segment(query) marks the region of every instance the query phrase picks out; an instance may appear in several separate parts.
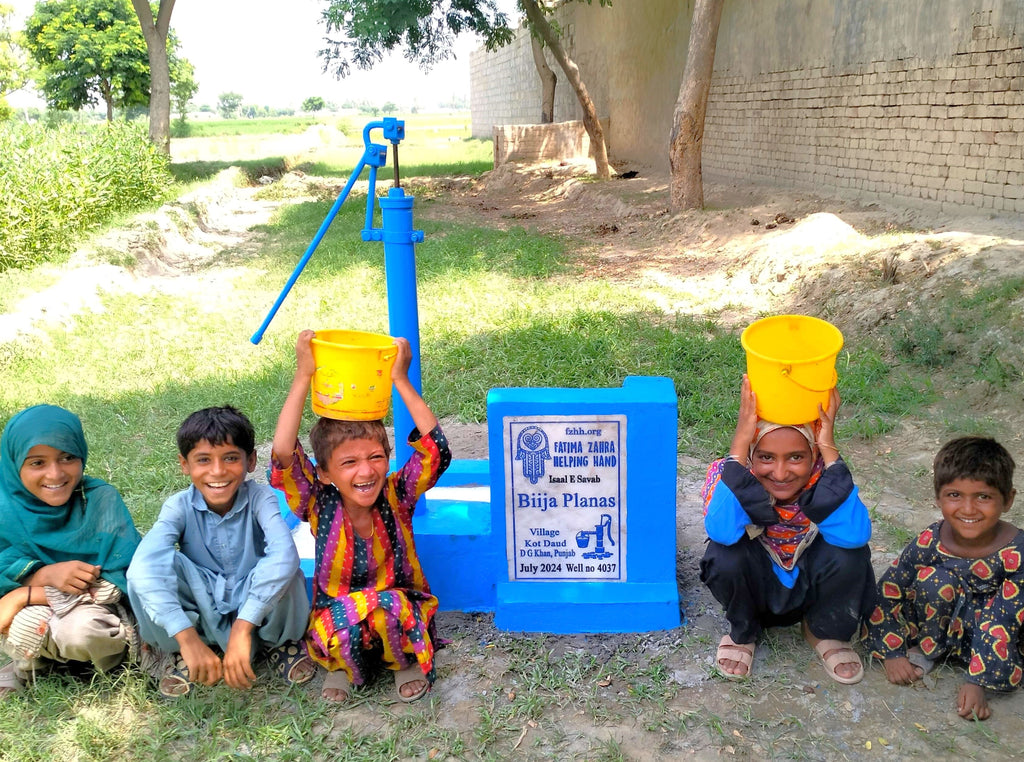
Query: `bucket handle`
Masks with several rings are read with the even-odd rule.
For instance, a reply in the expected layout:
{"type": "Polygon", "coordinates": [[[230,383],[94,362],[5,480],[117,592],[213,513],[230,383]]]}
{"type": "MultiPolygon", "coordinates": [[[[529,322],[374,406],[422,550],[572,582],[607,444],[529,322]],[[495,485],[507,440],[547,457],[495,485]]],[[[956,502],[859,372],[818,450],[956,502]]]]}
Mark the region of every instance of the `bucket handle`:
{"type": "Polygon", "coordinates": [[[836,370],[833,368],[832,380],[831,385],[825,389],[815,389],[807,386],[801,383],[791,376],[792,366],[786,366],[781,369],[781,375],[787,378],[794,384],[807,391],[820,394],[826,393],[836,386],[838,381],[838,376],[836,370]]]}

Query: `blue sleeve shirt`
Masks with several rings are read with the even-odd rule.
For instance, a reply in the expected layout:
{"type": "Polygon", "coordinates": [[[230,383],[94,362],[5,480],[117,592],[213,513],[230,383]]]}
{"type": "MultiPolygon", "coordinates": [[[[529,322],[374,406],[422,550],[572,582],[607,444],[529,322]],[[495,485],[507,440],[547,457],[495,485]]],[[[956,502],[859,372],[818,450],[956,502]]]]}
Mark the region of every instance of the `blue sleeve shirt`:
{"type": "MultiPolygon", "coordinates": [[[[728,460],[714,462],[709,469],[710,490],[705,502],[705,528],[710,539],[723,545],[733,545],[745,535],[753,537],[778,520],[768,493],[747,467],[737,461],[728,460]],[[712,479],[717,470],[718,479],[712,479]]],[[[844,461],[839,459],[823,471],[816,484],[800,496],[797,501],[804,514],[816,527],[822,538],[831,545],[848,549],[865,546],[871,537],[871,523],[867,508],[860,499],[858,490],[844,461]]],[[[798,566],[789,571],[774,563],[773,569],[782,584],[791,588],[800,572],[798,566]]]]}
{"type": "Polygon", "coordinates": [[[223,517],[209,510],[200,492],[193,486],[172,496],[165,502],[155,523],[142,539],[127,572],[134,593],[153,622],[172,636],[192,626],[178,599],[174,561],[175,553],[180,552],[199,567],[218,611],[259,625],[284,593],[299,567],[299,558],[292,536],[280,512],[276,494],[269,486],[246,481],[241,486],[231,509],[223,517]]]}

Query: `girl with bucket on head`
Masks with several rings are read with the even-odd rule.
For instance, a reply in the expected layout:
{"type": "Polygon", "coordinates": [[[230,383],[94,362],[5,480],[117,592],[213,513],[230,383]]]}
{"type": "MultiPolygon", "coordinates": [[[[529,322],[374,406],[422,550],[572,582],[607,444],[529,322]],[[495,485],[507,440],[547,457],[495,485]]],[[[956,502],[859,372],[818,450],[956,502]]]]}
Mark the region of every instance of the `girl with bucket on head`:
{"type": "Polygon", "coordinates": [[[382,420],[368,420],[362,403],[346,417],[345,402],[323,413],[309,434],[317,464],[308,457],[297,437],[306,399],[319,362],[314,359],[314,332],[302,331],[296,343],[297,370],[280,415],[273,443],[271,484],[281,490],[295,516],[309,523],[316,542],[312,609],[305,641],[310,657],[328,671],[322,690],[323,699],[343,703],[382,666],[392,671],[399,700],[410,703],[425,695],[434,681],[433,651],[437,640],[433,617],[439,607],[420,566],[413,535],[412,515],[419,497],[433,486],[452,460],[448,444],[435,416],[407,377],[413,355],[408,340],[396,337],[390,378],[411,416],[415,429],[408,435],[413,454],[397,472],[388,474],[390,446],[382,420]]]}
{"type": "Polygon", "coordinates": [[[729,680],[751,676],[757,639],[764,627],[802,623],[803,633],[821,659],[829,676],[838,683],[851,684],[861,681],[864,667],[849,641],[859,633],[860,624],[874,606],[874,576],[870,561],[870,520],[851,475],[834,442],[834,424],[840,401],[837,389],[831,389],[827,409],[818,406],[819,420],[803,424],[777,424],[758,417],[757,398],[744,374],[737,425],[728,456],[711,463],[702,493],[709,544],[701,564],[701,579],[724,608],[731,631],[721,638],[716,655],[716,669],[729,680]]]}
{"type": "Polygon", "coordinates": [[[127,608],[125,571],[141,538],[117,489],[99,479],[84,476],[88,448],[79,418],[65,409],[50,405],[34,405],[12,416],[0,437],[0,596],[0,648],[14,660],[0,669],[0,699],[21,687],[24,680],[64,663],[90,664],[96,671],[108,671],[139,652],[134,620],[127,608]]]}

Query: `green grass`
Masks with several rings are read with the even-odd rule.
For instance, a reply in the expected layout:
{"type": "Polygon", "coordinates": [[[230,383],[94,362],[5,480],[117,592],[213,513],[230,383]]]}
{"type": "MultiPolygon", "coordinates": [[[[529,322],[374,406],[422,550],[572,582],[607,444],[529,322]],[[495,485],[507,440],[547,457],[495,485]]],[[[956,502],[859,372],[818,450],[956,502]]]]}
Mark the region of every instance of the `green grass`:
{"type": "MultiPolygon", "coordinates": [[[[417,177],[439,177],[465,175],[478,175],[493,168],[493,141],[465,137],[455,140],[439,138],[429,134],[425,136],[417,136],[417,141],[410,144],[402,143],[399,150],[399,168],[402,181],[417,177]]],[[[333,147],[318,153],[315,161],[304,161],[296,167],[307,173],[325,176],[349,176],[361,157],[362,140],[360,136],[357,143],[333,147]]],[[[393,152],[389,146],[388,166],[380,171],[379,178],[390,182],[393,171],[393,152]]],[[[382,138],[379,131],[372,131],[371,142],[387,144],[382,138]]]]}
{"type": "MultiPolygon", "coordinates": [[[[340,213],[259,346],[248,342],[330,205],[322,201],[284,207],[269,227],[257,258],[247,255],[245,276],[218,266],[242,264],[241,254],[224,253],[208,274],[209,290],[174,296],[105,294],[103,312],[82,314],[66,330],[1,346],[8,382],[0,390],[0,421],[40,398],[62,404],[82,415],[91,449],[90,472],[117,484],[142,528],[148,527],[164,497],[185,485],[176,467],[172,433],[189,411],[212,404],[240,404],[253,420],[262,439],[269,439],[292,370],[294,335],[303,328],[345,328],[387,333],[383,248],[358,239],[365,211],[358,197],[340,213]]],[[[515,228],[504,233],[477,227],[425,223],[426,241],[417,248],[424,395],[438,415],[469,421],[485,421],[487,390],[497,386],[618,387],[629,374],[672,377],[679,396],[679,449],[707,459],[727,448],[735,423],[736,396],[745,358],[737,336],[708,320],[665,314],[650,301],[614,284],[579,277],[585,261],[575,254],[575,243],[515,228]]],[[[870,436],[889,430],[907,411],[930,401],[928,386],[890,370],[879,354],[865,349],[841,356],[840,388],[847,403],[842,431],[870,436]]]]}
{"type": "Polygon", "coordinates": [[[986,382],[999,389],[1004,389],[1024,379],[1024,347],[1014,339],[1024,328],[1024,319],[1018,306],[1024,287],[1024,278],[1009,278],[996,285],[976,287],[964,282],[951,285],[933,298],[916,301],[912,307],[901,313],[890,329],[889,340],[894,354],[909,364],[930,371],[942,369],[953,382],[962,385],[977,381],[986,382]]]}
{"type": "MultiPolygon", "coordinates": [[[[596,727],[634,726],[653,734],[666,759],[680,752],[679,743],[693,735],[716,746],[731,743],[737,712],[679,706],[680,685],[671,678],[671,664],[690,663],[714,644],[694,642],[684,629],[681,644],[646,653],[643,637],[576,644],[543,636],[521,638],[499,633],[487,647],[468,637],[457,638],[460,659],[498,653],[505,670],[471,692],[475,715],[469,729],[452,728],[435,697],[407,712],[394,709],[387,685],[372,687],[351,711],[368,711],[373,723],[361,725],[303,690],[286,691],[266,680],[249,695],[202,687],[187,701],[159,702],[146,682],[132,673],[80,683],[51,677],[0,707],[0,758],[20,760],[235,759],[301,760],[632,758],[612,733],[599,740],[565,736],[558,719],[571,713],[596,727]]],[[[294,367],[294,337],[303,327],[387,331],[383,249],[361,240],[365,197],[352,194],[259,346],[248,342],[333,202],[327,199],[284,206],[260,233],[259,250],[226,250],[190,276],[189,291],[103,294],[101,311],[82,313],[67,324],[0,344],[0,425],[17,410],[43,400],[67,406],[82,417],[90,449],[87,471],[119,487],[141,530],[149,528],[163,499],[187,484],[178,467],[173,435],[183,417],[202,406],[236,403],[252,418],[261,442],[269,440],[294,367]]],[[[417,247],[424,396],[440,416],[483,422],[487,390],[501,386],[616,387],[629,375],[661,375],[674,379],[679,401],[679,449],[704,460],[724,452],[733,433],[744,356],[737,333],[705,318],[665,313],[651,297],[589,275],[585,242],[514,228],[506,231],[422,220],[426,241],[417,247]]],[[[906,416],[925,415],[935,398],[932,367],[915,361],[917,350],[894,336],[874,341],[858,339],[837,360],[844,407],[839,435],[869,438],[891,430],[906,416]]],[[[976,321],[995,320],[1018,296],[1020,285],[991,290],[963,290],[907,316],[906,335],[928,337],[927,324],[951,317],[955,304],[969,312],[957,325],[966,348],[988,340],[976,321]]],[[[10,311],[20,298],[48,286],[55,276],[41,269],[0,274],[0,309],[10,311]]],[[[768,754],[786,758],[801,751],[790,715],[762,721],[775,736],[768,754]]],[[[216,161],[174,166],[178,182],[197,182],[225,167],[216,161]]],[[[480,163],[483,147],[438,128],[445,141],[461,147],[457,165],[480,163]]],[[[284,171],[285,159],[254,159],[244,170],[249,179],[284,171]]],[[[979,378],[965,365],[959,384],[976,383],[979,378]]],[[[341,164],[324,163],[324,175],[344,174],[341,164]]],[[[447,148],[424,146],[425,155],[447,156],[447,148]]],[[[1005,367],[1016,367],[1013,355],[998,356],[1005,367]]],[[[414,175],[416,152],[403,167],[414,175]]]]}
{"type": "Polygon", "coordinates": [[[199,119],[193,118],[188,121],[188,138],[202,138],[247,135],[266,135],[295,134],[302,133],[312,125],[328,123],[330,119],[314,116],[294,116],[292,117],[275,117],[251,119],[246,118],[226,119],[199,119]]]}
{"type": "Polygon", "coordinates": [[[11,123],[0,125],[0,204],[4,211],[0,218],[0,271],[67,260],[82,234],[115,220],[118,216],[142,210],[169,198],[168,158],[150,144],[143,124],[116,122],[102,125],[64,125],[50,130],[42,126],[11,123]]]}

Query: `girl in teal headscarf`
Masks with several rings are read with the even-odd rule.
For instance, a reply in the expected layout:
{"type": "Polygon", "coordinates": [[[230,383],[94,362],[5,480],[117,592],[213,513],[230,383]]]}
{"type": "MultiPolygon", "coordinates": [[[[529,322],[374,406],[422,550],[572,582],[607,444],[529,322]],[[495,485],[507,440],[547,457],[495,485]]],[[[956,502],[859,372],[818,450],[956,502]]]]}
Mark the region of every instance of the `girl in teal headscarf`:
{"type": "Polygon", "coordinates": [[[100,672],[114,668],[128,655],[135,640],[132,617],[120,600],[126,589],[125,572],[140,538],[129,513],[117,490],[106,482],[83,475],[88,450],[79,418],[57,406],[39,405],[21,411],[9,420],[0,439],[0,634],[0,648],[15,660],[0,670],[0,697],[18,687],[27,674],[62,662],[89,662],[100,672]]]}

